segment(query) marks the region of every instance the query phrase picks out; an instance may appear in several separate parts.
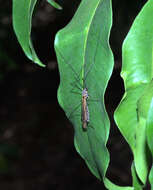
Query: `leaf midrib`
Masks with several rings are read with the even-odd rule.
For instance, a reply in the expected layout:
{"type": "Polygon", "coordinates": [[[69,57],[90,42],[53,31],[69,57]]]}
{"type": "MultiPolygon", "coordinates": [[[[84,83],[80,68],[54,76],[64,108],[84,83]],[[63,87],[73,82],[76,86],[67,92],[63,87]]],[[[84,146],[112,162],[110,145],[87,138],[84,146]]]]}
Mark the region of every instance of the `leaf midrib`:
{"type": "MultiPolygon", "coordinates": [[[[102,0],[98,0],[100,1],[96,4],[98,5],[96,6],[94,11],[93,12],[92,16],[90,20],[91,20],[91,23],[90,21],[88,25],[87,29],[88,27],[87,34],[85,39],[84,48],[84,54],[82,55],[85,55],[86,54],[87,44],[89,34],[90,30],[90,27],[92,24],[93,19],[95,15],[96,10],[97,10],[99,5],[102,0]]],[[[83,68],[86,68],[84,67],[85,65],[85,57],[87,56],[84,56],[83,61],[83,68]]],[[[82,76],[84,79],[85,74],[84,69],[82,71],[82,76]]],[[[84,87],[84,84],[83,85],[84,87]]]]}

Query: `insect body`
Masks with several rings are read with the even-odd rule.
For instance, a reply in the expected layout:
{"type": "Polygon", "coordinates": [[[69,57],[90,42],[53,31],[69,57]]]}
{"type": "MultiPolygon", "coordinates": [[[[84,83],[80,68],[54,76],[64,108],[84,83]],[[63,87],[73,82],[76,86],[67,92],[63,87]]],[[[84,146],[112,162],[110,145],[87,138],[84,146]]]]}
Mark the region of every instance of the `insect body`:
{"type": "Polygon", "coordinates": [[[84,88],[82,92],[82,118],[81,116],[82,122],[82,126],[85,131],[87,128],[87,127],[89,120],[89,111],[87,103],[87,99],[89,98],[87,88],[84,88]]]}
{"type": "MultiPolygon", "coordinates": [[[[83,84],[80,84],[80,77],[77,73],[75,69],[73,67],[71,62],[67,62],[62,54],[56,49],[60,55],[64,62],[64,63],[68,65],[74,74],[75,82],[76,80],[77,85],[75,84],[71,92],[73,92],[74,87],[76,87],[81,91],[82,91],[82,97],[81,104],[82,102],[81,109],[81,114],[82,128],[85,130],[87,130],[87,128],[89,121],[89,111],[87,101],[88,97],[89,99],[88,92],[88,91],[86,87],[82,89],[82,86],[86,86],[85,83],[85,81],[90,71],[94,65],[95,61],[93,59],[93,62],[89,67],[87,71],[87,72],[84,73],[84,77],[82,78],[83,84]],[[78,85],[79,83],[79,87],[78,85]]],[[[68,117],[70,118],[73,113],[80,104],[76,106],[76,109],[75,107],[73,111],[72,111],[68,117]]],[[[82,69],[84,69],[84,67],[80,69],[80,73],[82,73],[82,69]]]]}

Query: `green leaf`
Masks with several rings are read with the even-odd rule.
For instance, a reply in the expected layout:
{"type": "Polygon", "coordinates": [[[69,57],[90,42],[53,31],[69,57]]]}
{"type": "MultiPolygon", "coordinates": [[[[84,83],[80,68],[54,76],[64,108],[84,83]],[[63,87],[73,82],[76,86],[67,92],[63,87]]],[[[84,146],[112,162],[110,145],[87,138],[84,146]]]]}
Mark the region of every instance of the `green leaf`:
{"type": "Polygon", "coordinates": [[[151,190],[153,190],[153,167],[152,165],[149,175],[149,181],[151,186],[151,190]]]}
{"type": "Polygon", "coordinates": [[[132,187],[126,186],[128,187],[124,186],[119,186],[112,183],[109,179],[105,178],[104,181],[104,183],[107,189],[112,190],[124,190],[122,189],[127,190],[136,190],[132,187]]]}
{"type": "Polygon", "coordinates": [[[132,171],[133,184],[134,190],[142,190],[143,189],[143,185],[139,179],[137,175],[137,172],[136,172],[134,163],[132,163],[131,171],[132,171]]]}
{"type": "Polygon", "coordinates": [[[58,91],[58,100],[62,108],[64,109],[67,116],[73,124],[75,132],[75,146],[78,152],[86,162],[90,169],[96,177],[102,180],[105,174],[109,161],[109,156],[106,145],[109,133],[109,122],[104,105],[104,93],[113,68],[113,56],[109,46],[108,41],[112,21],[111,0],[93,0],[95,1],[85,0],[87,1],[82,1],[75,15],[70,23],[63,29],[57,33],[55,40],[55,48],[58,60],[60,75],[60,85],[58,91]],[[87,128],[88,129],[83,131],[81,119],[81,110],[82,90],[85,88],[89,89],[88,90],[89,99],[87,101],[89,110],[90,118],[87,128]]]}
{"type": "Polygon", "coordinates": [[[37,0],[13,0],[13,27],[18,40],[24,52],[29,59],[41,66],[45,66],[39,59],[37,56],[35,51],[33,47],[30,35],[31,35],[31,30],[32,16],[34,8],[36,4],[37,0]]]}
{"type": "Polygon", "coordinates": [[[53,0],[47,0],[48,4],[49,3],[55,8],[59,10],[62,10],[62,7],[53,0]]]}
{"type": "MultiPolygon", "coordinates": [[[[150,103],[150,107],[148,112],[148,116],[147,120],[146,127],[147,140],[150,151],[151,151],[152,159],[153,161],[153,96],[150,103]]],[[[153,189],[153,163],[152,165],[149,176],[149,181],[151,185],[151,189],[153,189]]]]}
{"type": "Polygon", "coordinates": [[[108,42],[112,21],[111,0],[86,0],[82,1],[76,13],[70,23],[63,29],[58,32],[55,39],[55,48],[57,56],[60,74],[60,85],[58,91],[58,99],[59,103],[72,123],[75,131],[74,142],[77,151],[85,161],[91,171],[98,179],[103,180],[106,187],[111,190],[119,190],[124,189],[131,190],[134,188],[128,187],[119,187],[108,180],[105,176],[109,161],[109,154],[106,145],[109,133],[110,123],[104,105],[104,94],[113,69],[113,56],[108,42]],[[82,103],[82,91],[87,88],[89,98],[87,99],[87,103],[89,111],[89,121],[86,129],[83,129],[83,122],[81,121],[82,113],[81,109],[82,103]]]}
{"type": "Polygon", "coordinates": [[[150,162],[148,158],[149,154],[146,137],[146,121],[148,113],[150,103],[153,92],[152,88],[153,66],[153,59],[152,55],[153,49],[153,0],[149,0],[142,9],[136,18],[123,44],[123,63],[121,75],[124,81],[125,89],[125,93],[120,104],[115,112],[115,120],[122,134],[125,138],[129,144],[132,150],[134,157],[134,163],[136,172],[142,183],[145,184],[148,172],[148,169],[150,162]]]}

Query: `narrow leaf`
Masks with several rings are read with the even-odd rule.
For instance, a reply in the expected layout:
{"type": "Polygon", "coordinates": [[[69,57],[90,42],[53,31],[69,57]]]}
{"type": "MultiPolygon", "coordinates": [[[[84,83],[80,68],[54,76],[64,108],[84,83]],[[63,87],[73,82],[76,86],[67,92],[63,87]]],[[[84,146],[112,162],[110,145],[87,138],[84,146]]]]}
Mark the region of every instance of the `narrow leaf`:
{"type": "MultiPolygon", "coordinates": [[[[153,97],[152,97],[149,110],[148,115],[146,127],[147,135],[147,139],[148,145],[152,155],[152,163],[153,161],[153,97]]],[[[153,190],[153,164],[150,166],[152,166],[150,172],[149,177],[149,181],[151,185],[151,190],[153,190]]]]}
{"type": "Polygon", "coordinates": [[[62,7],[57,3],[53,0],[47,0],[48,4],[49,3],[55,8],[59,10],[62,10],[62,7]]]}
{"type": "Polygon", "coordinates": [[[37,1],[38,0],[28,0],[30,1],[24,0],[13,0],[13,27],[18,40],[24,52],[29,59],[41,66],[45,66],[39,59],[37,56],[32,44],[31,37],[30,38],[31,32],[32,14],[37,1]]]}
{"type": "Polygon", "coordinates": [[[104,105],[104,93],[113,68],[113,56],[109,46],[108,41],[112,21],[111,0],[86,0],[82,1],[75,15],[70,23],[63,29],[57,33],[55,41],[55,48],[58,60],[60,75],[60,85],[58,91],[58,100],[62,108],[64,109],[67,116],[73,124],[75,132],[75,146],[78,152],[86,162],[90,169],[96,177],[102,180],[104,177],[109,161],[109,156],[106,145],[109,133],[109,122],[104,105]],[[87,88],[89,97],[87,101],[90,116],[88,125],[87,126],[87,130],[82,129],[81,114],[81,110],[82,90],[87,88]]]}
{"type": "Polygon", "coordinates": [[[108,42],[112,21],[111,0],[86,0],[82,1],[75,15],[70,23],[63,29],[57,33],[55,40],[55,48],[57,56],[60,74],[60,85],[58,91],[58,100],[61,106],[72,123],[75,131],[74,143],[77,151],[85,161],[91,171],[98,179],[102,180],[107,188],[111,190],[119,190],[123,189],[130,190],[134,189],[131,187],[120,187],[114,184],[105,177],[109,162],[109,154],[106,145],[109,133],[109,129],[110,125],[104,104],[104,94],[113,69],[113,56],[108,42]],[[86,110],[82,111],[83,100],[82,93],[85,89],[89,97],[90,98],[86,99],[88,107],[89,119],[88,123],[84,123],[81,118],[86,114],[86,110]]]}
{"type": "Polygon", "coordinates": [[[146,136],[146,121],[148,113],[151,98],[153,94],[151,81],[153,77],[153,71],[152,67],[153,63],[153,59],[152,55],[153,49],[153,0],[149,0],[142,9],[136,18],[123,44],[123,63],[121,75],[124,81],[125,89],[125,93],[120,104],[117,109],[115,113],[115,120],[121,132],[129,144],[131,148],[134,155],[134,163],[136,172],[138,177],[144,185],[145,184],[148,172],[148,168],[150,163],[148,159],[149,153],[147,145],[146,136]]]}
{"type": "Polygon", "coordinates": [[[133,184],[134,190],[142,190],[144,185],[142,184],[137,175],[137,172],[136,172],[134,163],[132,163],[132,167],[131,168],[132,174],[133,184]]]}

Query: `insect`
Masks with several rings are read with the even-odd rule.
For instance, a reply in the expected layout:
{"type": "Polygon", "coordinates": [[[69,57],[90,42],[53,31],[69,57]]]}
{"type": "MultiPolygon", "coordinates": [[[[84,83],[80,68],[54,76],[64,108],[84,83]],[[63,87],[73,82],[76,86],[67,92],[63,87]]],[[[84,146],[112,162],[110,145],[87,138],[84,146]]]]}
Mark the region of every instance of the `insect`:
{"type": "Polygon", "coordinates": [[[82,92],[82,107],[81,114],[82,126],[85,131],[87,128],[87,126],[89,122],[89,111],[87,101],[88,97],[89,99],[87,88],[84,88],[82,92]]]}
{"type": "MultiPolygon", "coordinates": [[[[84,75],[80,82],[80,78],[82,78],[78,75],[76,71],[69,62],[66,61],[64,57],[61,53],[61,52],[56,49],[60,55],[66,65],[68,65],[75,75],[74,74],[75,82],[76,83],[72,82],[71,85],[74,87],[69,91],[72,93],[78,94],[81,95],[81,117],[80,117],[82,125],[83,130],[86,131],[89,123],[90,122],[89,113],[90,111],[88,107],[88,103],[87,102],[89,97],[88,92],[88,88],[87,90],[85,79],[86,81],[87,76],[89,73],[94,64],[94,61],[90,63],[90,64],[87,71],[84,75]],[[83,93],[74,92],[75,87],[76,88],[78,89],[83,93]]],[[[80,108],[80,104],[78,104],[72,111],[68,116],[69,120],[71,117],[73,113],[80,108]]],[[[82,73],[82,67],[80,70],[80,73],[82,73]]],[[[69,107],[71,106],[70,104],[69,107]]],[[[70,109],[72,109],[71,107],[70,109]]]]}

